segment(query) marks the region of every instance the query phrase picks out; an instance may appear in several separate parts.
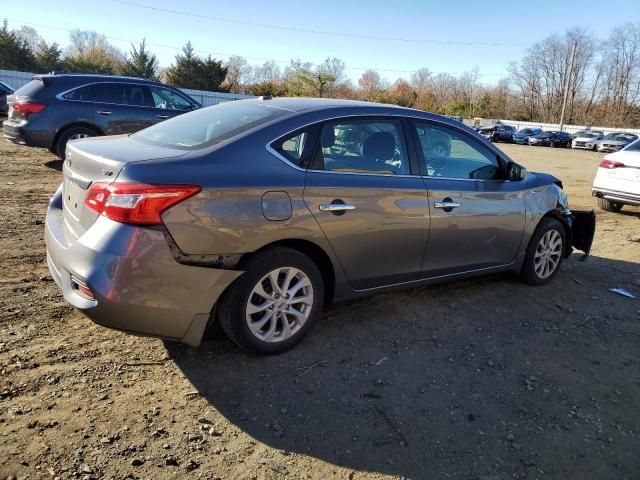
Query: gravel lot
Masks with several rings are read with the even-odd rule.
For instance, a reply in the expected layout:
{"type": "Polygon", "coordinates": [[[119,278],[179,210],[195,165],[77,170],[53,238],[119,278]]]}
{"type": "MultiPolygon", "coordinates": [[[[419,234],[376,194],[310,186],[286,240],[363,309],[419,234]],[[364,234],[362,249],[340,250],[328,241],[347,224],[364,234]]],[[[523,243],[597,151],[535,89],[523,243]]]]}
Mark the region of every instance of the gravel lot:
{"type": "MultiPolygon", "coordinates": [[[[382,478],[443,479],[640,479],[640,302],[608,292],[609,287],[625,287],[640,297],[640,236],[640,208],[625,208],[621,214],[598,212],[598,227],[591,259],[583,264],[574,253],[551,284],[533,289],[503,275],[381,295],[333,307],[306,340],[291,352],[277,357],[258,358],[242,354],[215,329],[200,349],[130,336],[93,325],[64,303],[46,268],[42,225],[47,202],[60,180],[60,163],[49,152],[1,143],[3,174],[0,190],[0,478],[98,478],[347,479],[382,478]]],[[[601,155],[589,152],[507,145],[502,148],[531,170],[545,170],[562,178],[574,208],[591,208],[590,186],[601,155]]]]}

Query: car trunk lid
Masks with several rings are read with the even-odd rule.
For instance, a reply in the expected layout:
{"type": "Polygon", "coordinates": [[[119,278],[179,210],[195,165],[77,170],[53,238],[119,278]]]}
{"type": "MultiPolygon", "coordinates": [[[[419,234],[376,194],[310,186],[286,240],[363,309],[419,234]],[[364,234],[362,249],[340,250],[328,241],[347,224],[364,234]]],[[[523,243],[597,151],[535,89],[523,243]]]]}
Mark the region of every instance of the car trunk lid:
{"type": "Polygon", "coordinates": [[[96,221],[98,214],[85,206],[85,199],[89,189],[94,183],[101,182],[111,183],[115,180],[120,172],[127,164],[142,161],[180,157],[186,155],[189,151],[151,145],[133,140],[128,136],[98,137],[69,142],[66,159],[63,168],[63,205],[65,225],[65,231],[70,241],[78,238],[96,221]]]}

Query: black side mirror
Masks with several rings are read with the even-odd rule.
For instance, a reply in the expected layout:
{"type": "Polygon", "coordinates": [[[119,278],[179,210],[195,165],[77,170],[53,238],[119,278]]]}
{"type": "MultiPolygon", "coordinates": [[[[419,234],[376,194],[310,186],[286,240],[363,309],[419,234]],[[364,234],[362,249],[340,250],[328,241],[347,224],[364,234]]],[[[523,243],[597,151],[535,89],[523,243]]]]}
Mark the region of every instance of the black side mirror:
{"type": "Polygon", "coordinates": [[[517,181],[524,180],[527,172],[526,168],[514,162],[509,162],[506,167],[507,179],[513,181],[517,181]]]}

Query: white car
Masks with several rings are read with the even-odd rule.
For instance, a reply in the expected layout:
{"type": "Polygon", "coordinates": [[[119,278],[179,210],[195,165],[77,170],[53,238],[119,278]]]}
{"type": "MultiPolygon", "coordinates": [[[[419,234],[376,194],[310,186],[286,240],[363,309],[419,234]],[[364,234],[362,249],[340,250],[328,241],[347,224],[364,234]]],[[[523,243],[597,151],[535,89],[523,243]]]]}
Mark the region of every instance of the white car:
{"type": "Polygon", "coordinates": [[[593,183],[592,195],[597,197],[599,207],[604,210],[614,212],[620,211],[624,205],[631,205],[640,206],[640,140],[636,140],[622,150],[605,156],[600,164],[593,183]]]}
{"type": "Polygon", "coordinates": [[[596,150],[598,142],[605,136],[599,132],[584,132],[577,135],[572,141],[572,148],[577,149],[596,150]]]}

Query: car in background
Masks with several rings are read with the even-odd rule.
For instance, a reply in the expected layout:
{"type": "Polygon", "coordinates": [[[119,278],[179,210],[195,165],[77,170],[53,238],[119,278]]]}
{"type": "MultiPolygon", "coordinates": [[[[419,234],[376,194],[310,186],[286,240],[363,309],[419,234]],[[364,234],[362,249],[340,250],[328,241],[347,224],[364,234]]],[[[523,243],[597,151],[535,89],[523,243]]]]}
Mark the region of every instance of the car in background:
{"type": "Polygon", "coordinates": [[[545,131],[529,137],[528,144],[534,146],[541,146],[558,147],[571,148],[572,139],[569,133],[558,131],[545,131]]]}
{"type": "Polygon", "coordinates": [[[572,134],[571,135],[573,139],[577,138],[584,135],[585,134],[597,134],[604,135],[604,132],[597,130],[592,130],[590,127],[583,130],[580,130],[572,134]]]}
{"type": "Polygon", "coordinates": [[[8,97],[8,118],[3,125],[3,138],[17,144],[46,148],[64,160],[67,141],[83,138],[106,135],[115,135],[132,133],[165,120],[201,107],[196,101],[177,89],[160,83],[138,78],[103,75],[51,74],[34,76],[32,81],[17,90],[8,97]]]}
{"type": "Polygon", "coordinates": [[[610,133],[605,135],[604,138],[597,143],[597,151],[602,152],[615,152],[621,150],[625,147],[633,142],[639,138],[636,134],[621,132],[616,133],[610,133]]]}
{"type": "Polygon", "coordinates": [[[509,125],[492,125],[494,126],[481,127],[478,131],[478,133],[489,140],[493,142],[503,142],[512,143],[512,138],[515,131],[515,128],[509,125]]]}
{"type": "Polygon", "coordinates": [[[588,131],[584,132],[578,132],[572,141],[571,147],[574,149],[578,149],[591,150],[595,151],[597,149],[598,141],[602,139],[604,136],[602,132],[592,131],[588,131]]]}
{"type": "Polygon", "coordinates": [[[513,143],[524,145],[528,144],[529,137],[542,133],[542,130],[539,128],[525,128],[516,132],[512,136],[513,143]]]}
{"type": "Polygon", "coordinates": [[[600,208],[606,211],[618,212],[626,205],[640,206],[640,138],[619,151],[606,155],[600,163],[592,187],[592,195],[596,197],[600,208]]]}
{"type": "Polygon", "coordinates": [[[595,214],[570,210],[561,181],[548,174],[528,172],[496,147],[459,122],[422,111],[381,104],[329,99],[281,98],[228,102],[191,112],[129,135],[85,139],[68,143],[62,182],[49,204],[44,231],[49,269],[67,301],[99,324],[140,334],[154,335],[198,346],[208,322],[216,318],[230,339],[247,350],[271,355],[292,348],[310,331],[326,304],[409,285],[413,286],[510,270],[531,286],[549,283],[574,248],[589,253],[595,226],[595,214]],[[446,141],[446,149],[433,147],[446,141]]]}
{"type": "Polygon", "coordinates": [[[7,97],[13,93],[14,89],[4,82],[0,81],[0,117],[6,117],[8,112],[7,97]]]}

